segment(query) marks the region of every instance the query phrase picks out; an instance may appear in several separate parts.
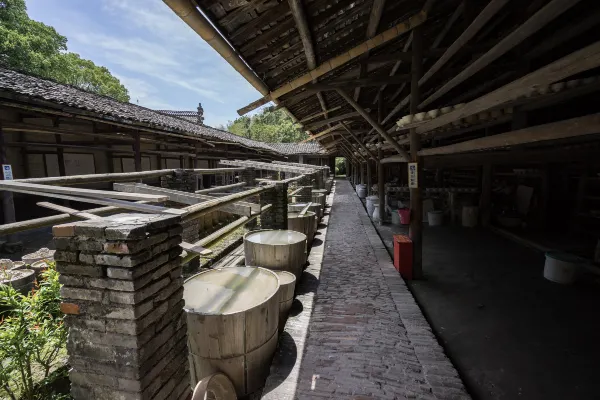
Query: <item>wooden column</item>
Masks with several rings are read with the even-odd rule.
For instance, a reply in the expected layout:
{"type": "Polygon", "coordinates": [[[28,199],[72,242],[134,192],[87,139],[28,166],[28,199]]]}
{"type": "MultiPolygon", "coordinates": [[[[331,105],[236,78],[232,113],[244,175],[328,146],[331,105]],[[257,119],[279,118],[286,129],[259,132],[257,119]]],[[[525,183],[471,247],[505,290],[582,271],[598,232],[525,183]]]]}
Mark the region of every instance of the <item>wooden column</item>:
{"type": "MultiPolygon", "coordinates": [[[[66,176],[66,171],[64,157],[64,148],[57,146],[57,159],[59,171],[59,175],[62,176],[66,176]]],[[[55,137],[56,144],[58,145],[62,144],[62,140],[60,135],[56,134],[55,137]]]]}
{"type": "Polygon", "coordinates": [[[159,145],[156,146],[157,154],[157,158],[158,170],[163,169],[163,163],[161,151],[161,146],[159,145]]]}
{"type": "Polygon", "coordinates": [[[179,157],[180,161],[180,168],[183,169],[185,168],[185,161],[184,156],[181,156],[179,157]]]}
{"type": "Polygon", "coordinates": [[[492,176],[492,167],[491,163],[484,163],[482,169],[482,181],[480,203],[479,205],[481,218],[481,222],[482,226],[486,227],[490,225],[491,215],[491,206],[492,176]]]}
{"type": "MultiPolygon", "coordinates": [[[[381,221],[384,222],[385,220],[386,213],[382,212],[385,208],[385,176],[384,172],[385,164],[378,162],[378,192],[379,202],[381,221]]],[[[380,161],[383,157],[383,152],[380,147],[378,150],[378,158],[380,161]]]]}
{"type": "Polygon", "coordinates": [[[135,171],[137,172],[142,172],[141,154],[140,133],[135,131],[134,136],[134,143],[133,145],[134,155],[135,171]]]}
{"type": "MultiPolygon", "coordinates": [[[[12,223],[16,222],[16,215],[15,213],[13,196],[12,192],[6,191],[2,191],[3,215],[4,220],[4,224],[12,223]]],[[[2,124],[0,121],[0,164],[8,164],[6,152],[7,148],[5,142],[4,133],[2,128],[2,124]]],[[[14,241],[12,235],[8,236],[8,241],[10,242],[14,241]]]]}
{"type": "Polygon", "coordinates": [[[368,157],[367,159],[366,164],[367,169],[366,167],[367,179],[366,178],[367,187],[367,194],[370,195],[371,195],[372,189],[371,190],[372,182],[372,176],[371,161],[368,157]]]}
{"type": "MultiPolygon", "coordinates": [[[[418,157],[418,152],[421,148],[420,136],[413,127],[409,132],[410,138],[410,153],[411,161],[418,163],[417,171],[418,175],[418,188],[410,188],[410,197],[411,219],[409,229],[409,236],[413,242],[413,279],[420,279],[423,277],[422,264],[422,230],[423,216],[422,193],[422,164],[418,157]]],[[[422,29],[417,27],[413,32],[412,51],[410,113],[414,114],[418,112],[418,107],[420,100],[419,79],[422,73],[422,51],[423,44],[422,29]]]]}

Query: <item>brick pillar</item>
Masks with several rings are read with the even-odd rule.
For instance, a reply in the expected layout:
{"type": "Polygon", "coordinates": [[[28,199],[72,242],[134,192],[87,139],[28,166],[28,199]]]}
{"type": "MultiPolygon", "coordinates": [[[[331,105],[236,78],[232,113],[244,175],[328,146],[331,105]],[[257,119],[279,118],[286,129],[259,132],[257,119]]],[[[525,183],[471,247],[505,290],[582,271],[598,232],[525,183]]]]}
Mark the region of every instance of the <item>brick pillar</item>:
{"type": "Polygon", "coordinates": [[[186,340],[187,330],[184,310],[182,270],[180,264],[181,225],[179,216],[139,214],[119,214],[110,217],[55,226],[53,231],[56,248],[55,258],[60,277],[62,299],[61,310],[67,315],[65,321],[69,331],[67,346],[70,367],[71,393],[75,400],[115,399],[130,400],[186,399],[190,392],[190,380],[186,340]]]}
{"type": "Polygon", "coordinates": [[[271,208],[260,216],[261,229],[287,229],[287,205],[288,203],[287,198],[288,184],[283,182],[278,182],[272,186],[274,186],[273,190],[266,191],[260,194],[260,201],[261,207],[267,204],[272,204],[271,208]]]}
{"type": "Polygon", "coordinates": [[[241,181],[246,183],[247,186],[251,187],[255,187],[256,185],[256,172],[255,168],[249,167],[245,168],[241,173],[241,181]]]}
{"type": "Polygon", "coordinates": [[[310,202],[312,198],[311,190],[313,188],[310,175],[307,174],[300,178],[297,182],[298,187],[303,189],[294,196],[297,203],[301,203],[310,202]]]}
{"type": "Polygon", "coordinates": [[[178,169],[171,175],[161,176],[161,187],[187,192],[193,193],[197,185],[197,177],[195,173],[191,170],[187,169],[178,169]]]}

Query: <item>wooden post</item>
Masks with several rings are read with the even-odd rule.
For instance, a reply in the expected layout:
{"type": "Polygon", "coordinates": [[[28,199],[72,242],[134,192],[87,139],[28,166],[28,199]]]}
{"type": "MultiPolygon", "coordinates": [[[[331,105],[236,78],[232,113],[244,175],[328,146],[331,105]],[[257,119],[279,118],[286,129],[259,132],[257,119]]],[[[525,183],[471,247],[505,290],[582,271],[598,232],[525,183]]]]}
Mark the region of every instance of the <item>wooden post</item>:
{"type": "Polygon", "coordinates": [[[157,154],[157,158],[158,170],[163,169],[163,163],[161,151],[161,146],[159,145],[156,146],[157,154]]]}
{"type": "MultiPolygon", "coordinates": [[[[421,148],[420,136],[413,127],[409,132],[410,138],[410,153],[411,161],[417,163],[418,187],[410,189],[410,199],[411,217],[409,229],[409,236],[413,243],[413,275],[414,279],[419,279],[423,278],[422,263],[422,228],[423,218],[422,195],[422,164],[419,159],[418,152],[421,148]]],[[[414,114],[418,112],[418,107],[420,100],[419,80],[422,73],[422,52],[423,42],[422,31],[419,27],[413,30],[412,52],[410,113],[414,114]]]]}
{"type": "Polygon", "coordinates": [[[180,168],[183,169],[185,168],[185,162],[184,157],[183,155],[179,157],[180,163],[180,168]]]}
{"type": "MultiPolygon", "coordinates": [[[[59,175],[62,176],[66,176],[66,171],[64,157],[64,148],[60,147],[57,147],[57,159],[59,171],[59,175]]],[[[57,134],[56,133],[55,138],[56,144],[59,145],[62,143],[61,136],[57,134]]]]}
{"type": "Polygon", "coordinates": [[[385,180],[384,182],[385,176],[384,171],[385,165],[379,161],[383,158],[383,152],[380,147],[378,150],[378,160],[379,158],[378,167],[378,187],[379,207],[380,211],[381,221],[384,222],[386,214],[384,211],[385,207],[385,180]]]}
{"type": "MultiPolygon", "coordinates": [[[[16,216],[14,206],[13,194],[9,191],[2,191],[3,215],[3,223],[7,224],[16,222],[16,216]]],[[[1,122],[0,123],[0,164],[8,164],[6,152],[5,140],[1,122]]],[[[9,235],[7,238],[9,242],[13,241],[12,235],[9,235]]]]}
{"type": "Polygon", "coordinates": [[[138,172],[142,172],[141,154],[140,133],[136,131],[134,134],[134,145],[133,143],[134,157],[135,171],[138,172]]]}
{"type": "Polygon", "coordinates": [[[366,181],[367,185],[367,194],[370,195],[371,195],[372,178],[371,161],[368,157],[366,160],[366,169],[367,177],[366,181]]]}
{"type": "Polygon", "coordinates": [[[481,218],[481,222],[482,226],[486,227],[490,225],[491,215],[491,210],[492,172],[492,168],[491,163],[484,163],[482,169],[482,181],[480,203],[479,205],[481,218]]]}

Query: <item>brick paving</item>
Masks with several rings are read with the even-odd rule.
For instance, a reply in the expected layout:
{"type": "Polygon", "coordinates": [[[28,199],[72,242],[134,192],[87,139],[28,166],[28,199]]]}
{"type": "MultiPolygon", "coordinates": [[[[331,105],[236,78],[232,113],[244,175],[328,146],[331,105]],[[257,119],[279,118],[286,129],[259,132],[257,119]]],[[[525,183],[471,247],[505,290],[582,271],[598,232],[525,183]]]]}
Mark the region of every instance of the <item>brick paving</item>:
{"type": "Polygon", "coordinates": [[[440,346],[408,289],[393,267],[387,252],[350,184],[345,180],[337,180],[333,194],[327,199],[332,208],[325,217],[309,258],[309,265],[298,285],[294,315],[288,319],[262,398],[267,400],[318,399],[470,399],[461,380],[440,346]]]}

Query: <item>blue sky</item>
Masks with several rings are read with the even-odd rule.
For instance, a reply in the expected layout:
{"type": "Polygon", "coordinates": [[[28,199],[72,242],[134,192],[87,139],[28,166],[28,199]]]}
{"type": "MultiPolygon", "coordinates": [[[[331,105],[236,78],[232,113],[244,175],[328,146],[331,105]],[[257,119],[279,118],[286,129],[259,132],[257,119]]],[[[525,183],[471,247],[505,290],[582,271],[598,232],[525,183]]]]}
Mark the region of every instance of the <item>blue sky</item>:
{"type": "Polygon", "coordinates": [[[195,110],[200,101],[205,111],[205,123],[214,127],[237,117],[236,110],[260,97],[259,93],[248,83],[206,43],[171,11],[161,0],[27,0],[28,12],[31,18],[52,26],[61,34],[68,38],[68,49],[99,65],[106,66],[128,89],[133,103],[155,109],[195,110]]]}

